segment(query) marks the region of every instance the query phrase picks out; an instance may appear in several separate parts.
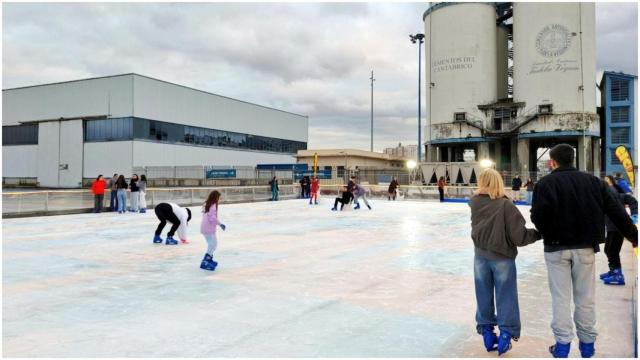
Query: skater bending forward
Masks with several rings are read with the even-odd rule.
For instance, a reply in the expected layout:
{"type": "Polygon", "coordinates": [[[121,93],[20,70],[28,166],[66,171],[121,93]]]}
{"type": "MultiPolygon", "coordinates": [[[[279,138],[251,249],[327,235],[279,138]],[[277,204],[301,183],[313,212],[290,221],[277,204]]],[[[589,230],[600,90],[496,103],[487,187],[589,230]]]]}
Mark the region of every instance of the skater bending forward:
{"type": "Polygon", "coordinates": [[[155,213],[160,222],[156,230],[153,242],[162,244],[163,240],[160,236],[167,222],[171,222],[172,226],[167,235],[165,245],[176,245],[178,243],[173,237],[177,230],[180,239],[183,244],[188,243],[187,238],[187,225],[191,218],[191,211],[187,208],[183,208],[174,203],[160,203],[155,208],[155,213]]]}
{"type": "Polygon", "coordinates": [[[209,195],[203,207],[203,216],[201,224],[201,233],[207,242],[207,251],[201,263],[200,268],[205,270],[214,271],[218,264],[213,258],[214,252],[217,247],[217,240],[216,231],[218,225],[224,231],[227,227],[219,221],[217,216],[218,212],[218,205],[221,194],[217,191],[212,191],[209,195]]]}
{"type": "Polygon", "coordinates": [[[518,302],[516,266],[517,246],[525,246],[540,239],[540,235],[536,230],[525,228],[525,220],[519,210],[504,194],[504,185],[500,174],[491,168],[482,172],[479,177],[479,188],[470,200],[472,229],[471,236],[475,245],[474,267],[475,289],[477,308],[476,314],[477,332],[483,336],[487,351],[497,350],[500,355],[511,349],[511,339],[517,340],[520,336],[521,327],[518,302]],[[498,324],[499,336],[494,333],[494,328],[498,324]]]}
{"type": "Polygon", "coordinates": [[[343,188],[342,196],[340,197],[335,198],[334,207],[330,210],[335,211],[337,210],[337,203],[341,203],[340,211],[342,211],[345,205],[349,204],[352,200],[353,198],[353,194],[347,189],[349,188],[343,188]]]}

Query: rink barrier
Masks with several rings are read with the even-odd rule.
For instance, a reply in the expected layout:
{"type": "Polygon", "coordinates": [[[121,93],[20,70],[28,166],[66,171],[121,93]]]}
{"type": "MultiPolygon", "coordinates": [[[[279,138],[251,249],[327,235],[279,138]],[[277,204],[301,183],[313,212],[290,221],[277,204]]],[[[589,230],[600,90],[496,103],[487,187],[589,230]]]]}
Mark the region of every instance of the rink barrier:
{"type": "MultiPolygon", "coordinates": [[[[71,214],[92,212],[94,204],[94,196],[89,190],[49,190],[43,191],[3,192],[2,216],[6,218],[50,215],[71,214]]],[[[218,190],[222,196],[222,203],[240,203],[269,201],[271,197],[270,186],[260,186],[162,188],[148,188],[146,193],[147,209],[151,209],[160,202],[173,202],[185,206],[194,206],[201,205],[211,191],[218,190]]],[[[400,185],[398,192],[397,200],[439,200],[439,194],[436,186],[400,185]]],[[[477,188],[470,186],[448,186],[445,197],[459,199],[469,198],[477,188]]],[[[388,185],[363,185],[367,191],[367,197],[374,199],[388,199],[388,185]]],[[[300,192],[300,185],[280,185],[279,200],[287,200],[299,198],[300,192]]],[[[338,184],[321,184],[320,196],[337,196],[344,185],[338,184]]],[[[110,190],[106,190],[102,210],[107,210],[110,199],[110,190]]],[[[127,192],[127,205],[130,205],[130,193],[127,192]]],[[[524,198],[524,191],[519,197],[524,198]]],[[[511,190],[506,190],[509,195],[511,190]]]]}

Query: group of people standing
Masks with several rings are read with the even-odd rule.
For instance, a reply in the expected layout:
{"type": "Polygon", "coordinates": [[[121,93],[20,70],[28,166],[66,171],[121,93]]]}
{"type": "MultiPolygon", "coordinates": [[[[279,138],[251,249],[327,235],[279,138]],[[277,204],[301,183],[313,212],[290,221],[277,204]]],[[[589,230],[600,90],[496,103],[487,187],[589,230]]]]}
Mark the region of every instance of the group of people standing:
{"type": "Polygon", "coordinates": [[[127,201],[127,191],[129,189],[131,205],[128,211],[135,212],[145,213],[147,205],[146,202],[146,186],[147,180],[144,174],[139,177],[137,174],[133,174],[128,184],[123,175],[114,174],[112,178],[107,182],[101,174],[92,182],[91,190],[94,195],[94,213],[98,213],[102,211],[103,207],[105,189],[110,188],[110,202],[109,211],[117,211],[121,214],[125,213],[127,209],[126,205],[127,201]]]}
{"type": "Polygon", "coordinates": [[[475,247],[474,266],[475,291],[477,304],[476,319],[478,333],[482,335],[485,349],[503,354],[511,348],[511,340],[520,337],[521,326],[518,301],[516,267],[517,248],[544,238],[544,254],[552,303],[552,319],[551,326],[556,342],[548,349],[553,357],[568,357],[574,334],[574,322],[579,342],[581,357],[592,357],[595,353],[596,330],[595,277],[595,255],[599,250],[599,244],[604,242],[610,266],[620,270],[619,255],[623,236],[631,242],[637,257],[637,203],[634,218],[630,217],[623,206],[624,196],[612,191],[612,186],[592,175],[577,170],[573,165],[574,151],[570,145],[560,144],[551,149],[550,154],[553,171],[544,177],[533,187],[531,217],[536,229],[526,229],[524,217],[509,198],[505,197],[502,176],[493,169],[486,169],[479,176],[479,188],[469,202],[471,210],[471,235],[475,247]],[[612,225],[619,234],[615,240],[608,234],[612,229],[612,225]],[[497,335],[494,331],[496,325],[500,331],[497,335]],[[608,236],[605,242],[605,223],[608,236]]]}

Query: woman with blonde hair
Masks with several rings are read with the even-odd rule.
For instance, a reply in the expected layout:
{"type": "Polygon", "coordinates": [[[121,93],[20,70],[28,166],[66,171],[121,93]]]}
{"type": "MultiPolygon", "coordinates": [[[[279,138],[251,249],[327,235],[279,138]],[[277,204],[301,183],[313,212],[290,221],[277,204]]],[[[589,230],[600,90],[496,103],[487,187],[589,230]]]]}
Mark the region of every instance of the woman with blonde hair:
{"type": "Polygon", "coordinates": [[[517,247],[530,244],[541,238],[537,230],[525,228],[525,219],[510,199],[505,196],[503,180],[499,173],[492,169],[485,169],[478,178],[479,188],[469,202],[471,210],[472,232],[471,236],[475,245],[474,267],[475,289],[477,304],[476,320],[478,333],[483,335],[485,348],[489,351],[497,350],[500,355],[511,349],[511,339],[518,340],[521,329],[517,290],[517,277],[515,259],[517,255],[517,247]],[[493,331],[497,324],[500,331],[499,338],[493,331]]]}

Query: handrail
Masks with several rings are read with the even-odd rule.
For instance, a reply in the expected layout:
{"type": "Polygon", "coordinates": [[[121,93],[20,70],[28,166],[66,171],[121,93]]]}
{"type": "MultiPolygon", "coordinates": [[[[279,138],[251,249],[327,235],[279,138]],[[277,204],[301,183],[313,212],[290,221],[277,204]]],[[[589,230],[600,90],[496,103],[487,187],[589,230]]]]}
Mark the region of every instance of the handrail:
{"type": "MultiPolygon", "coordinates": [[[[225,188],[226,189],[247,189],[258,188],[262,189],[270,187],[268,185],[260,185],[256,186],[218,186],[196,187],[182,187],[160,188],[147,188],[147,191],[151,190],[156,191],[180,191],[201,190],[225,188]]],[[[82,190],[49,190],[35,191],[13,192],[2,192],[2,195],[43,195],[47,193],[89,194],[91,194],[91,189],[84,189],[82,190]]],[[[446,184],[447,187],[467,189],[477,189],[479,186],[472,185],[446,184]]],[[[437,185],[398,185],[402,188],[437,188],[437,185]]],[[[343,187],[347,184],[320,184],[320,188],[335,187],[343,187]]],[[[363,187],[388,187],[388,184],[362,184],[363,187]]],[[[286,185],[279,185],[280,188],[285,188],[294,187],[299,188],[300,184],[288,184],[286,185]]],[[[105,192],[112,191],[111,189],[105,189],[105,192]]],[[[510,189],[510,187],[505,187],[505,189],[510,189]]]]}

